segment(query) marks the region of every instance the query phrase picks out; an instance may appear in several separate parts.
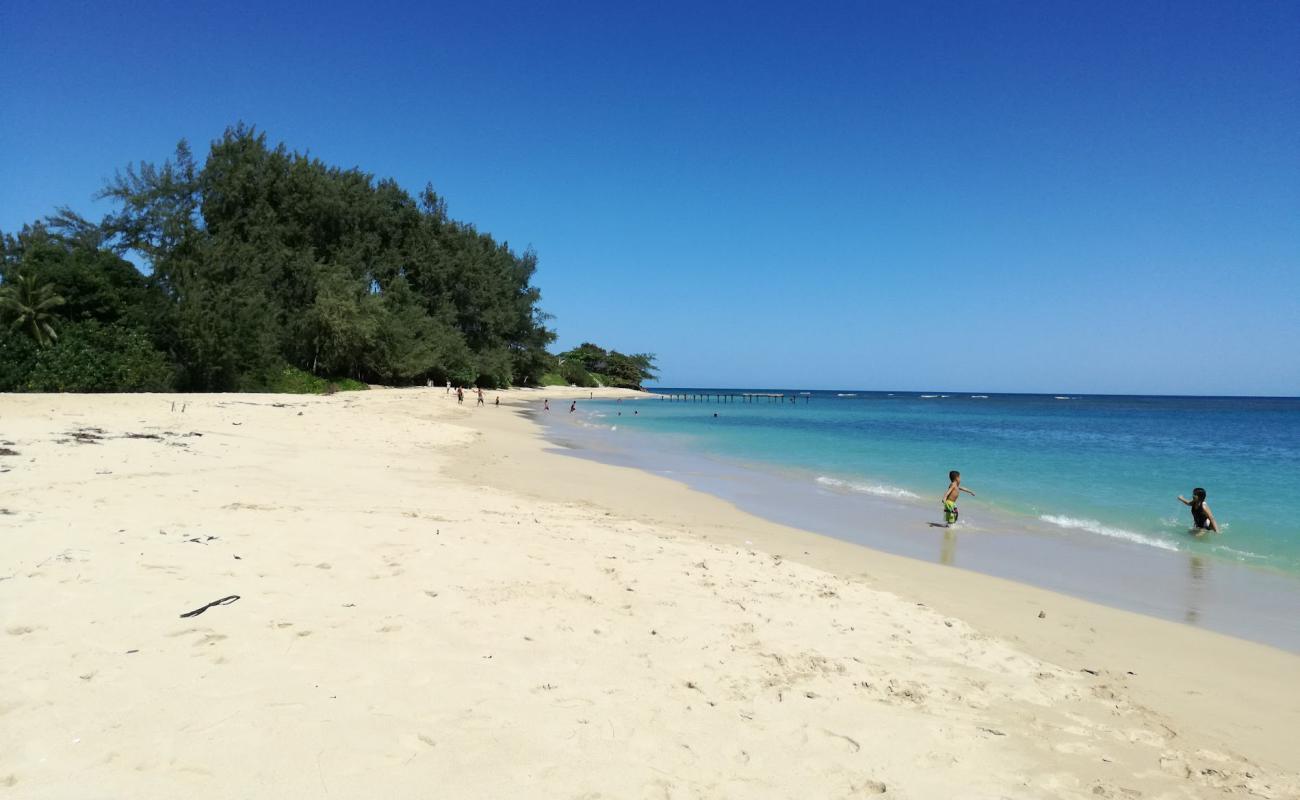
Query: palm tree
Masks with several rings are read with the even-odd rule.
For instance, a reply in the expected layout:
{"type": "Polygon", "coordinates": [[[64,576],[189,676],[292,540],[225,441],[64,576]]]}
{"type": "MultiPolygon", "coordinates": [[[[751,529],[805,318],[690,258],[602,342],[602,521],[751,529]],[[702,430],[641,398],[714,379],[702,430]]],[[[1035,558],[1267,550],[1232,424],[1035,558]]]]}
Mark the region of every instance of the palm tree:
{"type": "Polygon", "coordinates": [[[0,317],[9,319],[9,331],[22,330],[32,337],[38,345],[48,345],[57,340],[57,334],[52,324],[57,318],[52,309],[64,304],[64,298],[55,293],[51,286],[40,283],[28,276],[19,274],[13,281],[0,286],[0,317]]]}

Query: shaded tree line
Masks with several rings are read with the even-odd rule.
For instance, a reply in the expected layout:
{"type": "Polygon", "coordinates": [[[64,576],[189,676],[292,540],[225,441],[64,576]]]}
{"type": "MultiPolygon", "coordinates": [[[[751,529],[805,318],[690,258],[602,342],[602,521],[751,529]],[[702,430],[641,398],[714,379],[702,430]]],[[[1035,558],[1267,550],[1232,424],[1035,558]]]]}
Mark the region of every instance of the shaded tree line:
{"type": "Polygon", "coordinates": [[[106,185],[99,196],[113,200],[114,210],[97,223],[65,209],[14,234],[0,235],[0,390],[71,391],[207,390],[276,390],[307,376],[399,385],[433,381],[489,387],[536,383],[558,363],[545,349],[553,340],[533,279],[538,260],[531,248],[521,253],[449,215],[444,201],[428,186],[415,198],[391,180],[378,180],[357,169],[342,169],[268,142],[265,135],[241,124],[227,130],[199,164],[184,141],[165,163],[130,165],[106,185]],[[128,254],[148,264],[144,274],[124,258],[128,254]]]}

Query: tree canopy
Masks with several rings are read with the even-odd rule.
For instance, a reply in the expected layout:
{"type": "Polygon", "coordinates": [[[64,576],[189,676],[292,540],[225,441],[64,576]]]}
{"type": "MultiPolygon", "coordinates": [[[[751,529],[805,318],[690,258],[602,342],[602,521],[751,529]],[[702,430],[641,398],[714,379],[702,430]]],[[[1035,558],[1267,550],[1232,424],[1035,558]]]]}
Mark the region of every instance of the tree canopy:
{"type": "MultiPolygon", "coordinates": [[[[428,186],[415,198],[396,184],[353,168],[343,169],[269,142],[264,134],[241,124],[225,130],[200,165],[184,140],[166,162],[129,165],[108,182],[100,196],[114,201],[114,210],[98,224],[64,209],[14,235],[0,236],[6,338],[31,328],[37,350],[16,342],[0,343],[0,358],[28,359],[0,365],[0,376],[11,375],[7,389],[48,387],[32,364],[52,342],[61,322],[74,335],[78,358],[93,362],[98,348],[147,362],[147,389],[163,384],[189,390],[271,389],[287,369],[324,377],[393,384],[446,380],[489,387],[534,383],[555,363],[545,348],[554,340],[533,281],[538,261],[531,248],[522,252],[448,216],[445,201],[428,186]],[[125,256],[142,259],[148,270],[140,273],[125,256]],[[48,296],[32,295],[27,280],[44,288],[48,296]],[[56,310],[49,300],[57,295],[65,302],[56,310]]],[[[99,389],[146,388],[138,380],[132,385],[98,385],[99,389]]]]}
{"type": "Polygon", "coordinates": [[[330,165],[267,140],[265,134],[240,124],[213,141],[201,165],[183,140],[163,163],[128,164],[98,194],[114,202],[112,211],[98,223],[63,208],[13,234],[0,234],[0,391],[297,390],[337,383],[358,388],[368,382],[400,385],[435,380],[490,388],[543,382],[636,387],[655,376],[653,355],[610,352],[589,342],[556,357],[545,350],[555,337],[533,281],[539,260],[532,248],[520,252],[448,214],[446,203],[429,185],[414,197],[393,181],[330,165]],[[143,273],[126,256],[143,262],[143,273]]]}
{"type": "Polygon", "coordinates": [[[641,389],[643,382],[656,378],[655,356],[647,353],[627,355],[614,350],[608,350],[586,341],[574,349],[557,355],[556,372],[549,376],[553,382],[559,382],[582,386],[608,386],[641,389]]]}

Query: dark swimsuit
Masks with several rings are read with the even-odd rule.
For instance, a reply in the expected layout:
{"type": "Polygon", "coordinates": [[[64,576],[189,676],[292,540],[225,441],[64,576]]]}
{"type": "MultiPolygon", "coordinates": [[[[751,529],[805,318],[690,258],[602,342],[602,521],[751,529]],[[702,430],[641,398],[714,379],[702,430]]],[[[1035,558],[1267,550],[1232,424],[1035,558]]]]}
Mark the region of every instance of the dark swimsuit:
{"type": "Polygon", "coordinates": [[[1194,522],[1194,526],[1199,529],[1210,529],[1209,518],[1204,509],[1203,504],[1192,504],[1191,511],[1194,522]]]}

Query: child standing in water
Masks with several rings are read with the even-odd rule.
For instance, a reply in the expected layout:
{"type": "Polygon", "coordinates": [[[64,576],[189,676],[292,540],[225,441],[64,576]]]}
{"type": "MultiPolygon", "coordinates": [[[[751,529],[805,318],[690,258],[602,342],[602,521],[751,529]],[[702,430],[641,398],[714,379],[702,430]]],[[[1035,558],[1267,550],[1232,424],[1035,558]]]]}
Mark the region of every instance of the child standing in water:
{"type": "Polygon", "coordinates": [[[1216,533],[1220,532],[1219,527],[1209,507],[1205,502],[1207,494],[1204,488],[1197,487],[1193,490],[1192,499],[1188,500],[1180,494],[1177,499],[1185,505],[1190,506],[1195,530],[1199,533],[1207,530],[1216,533]]]}
{"type": "Polygon", "coordinates": [[[945,522],[949,527],[958,521],[959,513],[956,504],[962,491],[975,497],[975,492],[961,486],[961,477],[959,471],[954,470],[949,473],[950,484],[942,499],[945,522]]]}

